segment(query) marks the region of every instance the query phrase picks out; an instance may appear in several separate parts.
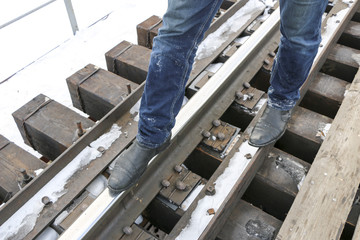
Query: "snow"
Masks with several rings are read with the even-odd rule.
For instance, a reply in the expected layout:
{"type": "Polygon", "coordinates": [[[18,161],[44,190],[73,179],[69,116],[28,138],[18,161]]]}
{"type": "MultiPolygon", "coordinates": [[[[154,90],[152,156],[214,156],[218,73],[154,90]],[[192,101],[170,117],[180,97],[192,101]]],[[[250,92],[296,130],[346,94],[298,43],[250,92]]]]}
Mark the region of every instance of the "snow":
{"type": "Polygon", "coordinates": [[[103,175],[100,174],[100,175],[93,180],[87,187],[86,190],[90,193],[90,197],[91,196],[94,198],[98,197],[101,193],[107,186],[107,178],[103,175]]]}
{"type": "Polygon", "coordinates": [[[323,140],[325,140],[325,138],[331,127],[331,123],[319,123],[318,132],[317,130],[316,137],[320,137],[323,140]]]}
{"type": "Polygon", "coordinates": [[[249,153],[253,156],[257,153],[258,148],[250,146],[248,142],[244,142],[239,148],[238,152],[230,159],[229,166],[224,170],[223,174],[219,176],[215,183],[215,187],[216,193],[212,196],[206,196],[198,201],[197,207],[192,214],[190,220],[188,224],[181,232],[177,237],[176,240],[185,240],[198,239],[214,215],[209,215],[206,210],[213,208],[216,212],[230,192],[235,184],[250,162],[252,160],[246,158],[245,155],[249,153]]]}
{"type": "Polygon", "coordinates": [[[185,200],[181,205],[181,209],[185,211],[187,211],[187,210],[192,203],[198,195],[205,185],[204,184],[200,184],[202,185],[197,186],[185,200]]]}
{"type": "MultiPolygon", "coordinates": [[[[0,84],[0,107],[2,117],[0,123],[0,134],[37,157],[41,156],[30,147],[25,145],[11,114],[40,93],[80,113],[77,109],[73,108],[65,79],[89,63],[106,69],[106,64],[104,54],[120,42],[126,40],[133,43],[137,43],[136,25],[153,15],[161,16],[166,12],[167,0],[157,0],[151,1],[141,0],[137,1],[97,0],[72,0],[74,9],[80,30],[77,34],[73,36],[63,1],[57,1],[11,25],[0,30],[0,62],[1,66],[0,77],[1,82],[24,67],[24,69],[5,82],[0,84]],[[108,17],[98,21],[100,19],[108,15],[108,17]],[[97,20],[96,24],[92,25],[97,20]]],[[[0,9],[0,25],[47,1],[34,0],[30,1],[24,0],[7,1],[0,9]]]]}
{"type": "Polygon", "coordinates": [[[36,175],[37,176],[42,172],[43,172],[44,169],[40,168],[41,169],[34,170],[34,172],[36,175]]]}
{"type": "Polygon", "coordinates": [[[265,9],[265,4],[258,0],[250,0],[238,11],[230,18],[218,29],[214,32],[208,35],[204,41],[199,45],[196,55],[196,59],[200,60],[208,57],[212,55],[214,51],[216,51],[228,38],[231,34],[238,31],[243,25],[246,22],[250,19],[252,14],[256,11],[265,9]]]}
{"type": "Polygon", "coordinates": [[[34,239],[37,240],[54,240],[58,239],[59,235],[55,230],[50,227],[47,227],[39,236],[34,239]]]}
{"type": "Polygon", "coordinates": [[[64,168],[29,200],[0,227],[0,236],[2,236],[4,240],[11,239],[16,235],[16,239],[21,239],[27,235],[32,230],[36,223],[37,218],[44,207],[44,205],[41,200],[45,196],[49,197],[50,201],[54,203],[63,195],[66,193],[65,185],[74,173],[83,168],[91,162],[103,154],[97,150],[98,146],[102,146],[106,149],[121,135],[120,127],[114,124],[109,132],[105,133],[83,150],[64,168]]]}

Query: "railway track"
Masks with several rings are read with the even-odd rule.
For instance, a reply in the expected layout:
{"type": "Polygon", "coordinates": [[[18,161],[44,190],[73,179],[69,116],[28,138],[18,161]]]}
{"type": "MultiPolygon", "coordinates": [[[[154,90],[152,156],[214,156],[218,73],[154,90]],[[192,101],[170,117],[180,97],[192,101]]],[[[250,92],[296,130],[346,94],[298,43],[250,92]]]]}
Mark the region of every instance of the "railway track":
{"type": "MultiPolygon", "coordinates": [[[[302,100],[295,110],[287,131],[283,137],[274,145],[259,149],[251,147],[247,144],[248,135],[264,108],[271,67],[279,40],[279,10],[274,6],[268,19],[261,18],[265,5],[254,5],[237,31],[228,34],[220,46],[208,56],[196,60],[187,88],[188,102],[183,106],[174,129],[170,147],[153,159],[144,175],[133,188],[113,197],[104,187],[113,159],[132,142],[137,131],[136,106],[142,94],[150,52],[151,40],[161,24],[161,19],[154,16],[138,26],[139,46],[124,41],[106,53],[108,71],[89,65],[69,77],[67,81],[74,106],[89,114],[90,119],[80,117],[44,95],[40,95],[13,114],[25,141],[44,155],[51,163],[37,178],[32,170],[45,167],[43,162],[33,159],[29,163],[11,164],[12,171],[21,164],[29,170],[15,180],[16,184],[20,183],[25,187],[11,198],[10,189],[1,200],[6,203],[0,210],[0,235],[7,239],[33,239],[46,232],[64,239],[229,239],[291,239],[285,229],[290,229],[286,217],[299,191],[317,166],[316,159],[331,123],[335,122],[346,91],[353,91],[352,81],[359,78],[357,62],[352,58],[352,54],[359,54],[360,18],[358,1],[344,2],[339,1],[329,5],[324,23],[323,41],[308,79],[301,89],[302,100]],[[240,37],[249,37],[245,42],[240,37]]],[[[338,210],[342,223],[338,229],[330,226],[322,231],[329,239],[352,239],[359,214],[358,195],[344,184],[345,194],[352,196],[341,202],[343,210],[338,210]]],[[[225,1],[220,15],[210,28],[209,34],[220,28],[236,12],[246,8],[247,1],[232,2],[225,1]]],[[[18,149],[6,140],[1,140],[0,151],[7,159],[17,159],[10,154],[18,149]]],[[[10,181],[5,181],[7,188],[11,189],[10,181]]],[[[356,190],[360,183],[355,181],[356,190]]]]}

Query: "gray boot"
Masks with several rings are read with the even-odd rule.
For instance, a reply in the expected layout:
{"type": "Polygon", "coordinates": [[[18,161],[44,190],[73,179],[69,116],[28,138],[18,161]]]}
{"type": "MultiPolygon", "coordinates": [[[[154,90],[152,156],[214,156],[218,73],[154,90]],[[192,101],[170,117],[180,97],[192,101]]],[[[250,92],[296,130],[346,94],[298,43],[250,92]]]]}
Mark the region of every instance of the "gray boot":
{"type": "Polygon", "coordinates": [[[278,140],[284,134],[286,130],[287,124],[291,116],[291,110],[287,111],[277,110],[279,109],[270,108],[268,105],[257,123],[252,131],[249,141],[249,144],[256,147],[262,147],[267,145],[278,140]]]}
{"type": "Polygon", "coordinates": [[[140,177],[144,172],[147,166],[149,161],[156,155],[160,152],[164,150],[169,146],[170,142],[170,136],[160,147],[153,149],[147,147],[140,143],[135,139],[134,143],[119,156],[116,160],[114,168],[108,180],[108,187],[112,193],[119,193],[129,188],[134,184],[135,184],[140,177]]]}

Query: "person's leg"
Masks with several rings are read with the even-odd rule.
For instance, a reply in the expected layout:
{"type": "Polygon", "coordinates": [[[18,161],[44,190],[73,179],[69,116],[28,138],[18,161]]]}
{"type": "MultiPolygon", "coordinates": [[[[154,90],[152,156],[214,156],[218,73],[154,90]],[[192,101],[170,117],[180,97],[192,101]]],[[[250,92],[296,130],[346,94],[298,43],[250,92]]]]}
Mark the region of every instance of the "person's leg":
{"type": "Polygon", "coordinates": [[[190,74],[197,48],[203,37],[205,32],[209,27],[213,18],[221,4],[222,0],[199,0],[195,1],[187,0],[169,0],[167,11],[163,18],[163,26],[159,31],[159,35],[155,37],[144,91],[141,102],[140,110],[139,129],[135,142],[122,154],[118,157],[113,171],[109,179],[108,185],[111,190],[115,192],[120,192],[135,183],[145,170],[149,160],[168,145],[172,129],[175,123],[175,118],[181,107],[184,96],[185,86],[190,74]]]}
{"type": "Polygon", "coordinates": [[[282,35],[281,40],[272,71],[271,82],[268,92],[268,105],[263,115],[253,130],[249,143],[254,146],[264,146],[279,139],[285,131],[287,123],[290,117],[290,112],[300,97],[299,89],[306,79],[318,50],[319,45],[321,41],[321,20],[327,4],[327,0],[280,0],[280,5],[281,23],[280,30],[282,35]]]}

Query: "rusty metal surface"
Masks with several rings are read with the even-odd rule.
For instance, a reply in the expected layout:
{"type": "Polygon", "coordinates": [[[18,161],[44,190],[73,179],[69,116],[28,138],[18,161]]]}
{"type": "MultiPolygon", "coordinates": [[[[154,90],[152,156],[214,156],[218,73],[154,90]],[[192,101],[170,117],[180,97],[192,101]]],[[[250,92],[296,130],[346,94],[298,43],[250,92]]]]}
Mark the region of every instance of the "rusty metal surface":
{"type": "Polygon", "coordinates": [[[235,133],[237,133],[237,128],[226,123],[222,122],[219,126],[213,126],[210,130],[210,137],[206,138],[203,140],[203,144],[215,150],[220,152],[224,151],[226,147],[232,139],[235,133]]]}
{"type": "Polygon", "coordinates": [[[236,102],[246,108],[246,109],[253,110],[256,105],[259,101],[264,95],[265,93],[262,91],[252,87],[248,87],[250,88],[244,88],[240,91],[243,95],[243,97],[235,100],[236,102]]]}

